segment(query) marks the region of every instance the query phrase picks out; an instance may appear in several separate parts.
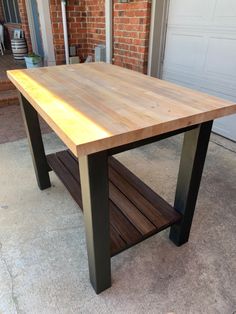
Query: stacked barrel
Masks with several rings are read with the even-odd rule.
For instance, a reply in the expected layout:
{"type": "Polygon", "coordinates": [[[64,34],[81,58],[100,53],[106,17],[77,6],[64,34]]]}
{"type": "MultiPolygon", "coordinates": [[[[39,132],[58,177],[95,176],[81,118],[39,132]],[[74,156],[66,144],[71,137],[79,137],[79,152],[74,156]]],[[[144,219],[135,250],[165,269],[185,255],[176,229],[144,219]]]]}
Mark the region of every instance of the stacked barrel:
{"type": "Polygon", "coordinates": [[[27,56],[28,51],[27,44],[25,38],[14,38],[12,39],[11,40],[11,44],[13,56],[15,60],[24,60],[24,57],[27,56]]]}

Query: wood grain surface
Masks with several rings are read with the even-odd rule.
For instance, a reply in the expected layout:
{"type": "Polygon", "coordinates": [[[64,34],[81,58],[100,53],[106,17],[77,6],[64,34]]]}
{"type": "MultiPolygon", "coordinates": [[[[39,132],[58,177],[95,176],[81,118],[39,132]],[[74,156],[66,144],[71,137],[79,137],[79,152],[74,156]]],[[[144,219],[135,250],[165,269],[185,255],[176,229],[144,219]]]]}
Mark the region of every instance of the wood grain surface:
{"type": "Polygon", "coordinates": [[[236,113],[236,107],[234,103],[192,90],[113,65],[102,63],[86,63],[88,64],[68,65],[33,69],[8,71],[8,77],[17,88],[75,155],[80,156],[115,147],[164,133],[218,118],[231,114],[236,113]]]}

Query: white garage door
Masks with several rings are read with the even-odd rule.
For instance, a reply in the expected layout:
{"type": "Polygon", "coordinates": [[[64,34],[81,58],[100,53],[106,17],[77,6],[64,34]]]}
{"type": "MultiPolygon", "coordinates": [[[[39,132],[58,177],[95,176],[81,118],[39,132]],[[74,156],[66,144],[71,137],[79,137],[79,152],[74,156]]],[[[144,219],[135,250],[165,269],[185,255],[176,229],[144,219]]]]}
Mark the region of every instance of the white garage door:
{"type": "MultiPolygon", "coordinates": [[[[236,0],[170,0],[170,6],[163,72],[163,79],[171,81],[211,94],[236,102],[236,0]]],[[[214,124],[214,131],[226,137],[236,141],[236,114],[228,117],[216,120],[214,124]]]]}

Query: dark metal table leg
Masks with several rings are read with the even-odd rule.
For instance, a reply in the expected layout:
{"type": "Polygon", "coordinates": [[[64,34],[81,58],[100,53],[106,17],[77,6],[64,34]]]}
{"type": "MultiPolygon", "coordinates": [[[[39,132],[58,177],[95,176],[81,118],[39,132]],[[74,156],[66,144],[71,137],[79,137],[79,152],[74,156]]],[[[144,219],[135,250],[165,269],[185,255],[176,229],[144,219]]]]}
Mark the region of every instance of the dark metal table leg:
{"type": "Polygon", "coordinates": [[[42,190],[49,188],[51,185],[49,175],[49,167],[46,158],[41,133],[37,112],[25,98],[23,95],[19,94],[20,104],[27,135],[31,152],[33,163],[38,184],[39,188],[42,190]]]}
{"type": "Polygon", "coordinates": [[[96,292],[99,293],[111,286],[110,250],[109,214],[108,199],[109,195],[108,176],[108,161],[107,152],[100,152],[92,155],[79,157],[79,163],[81,183],[83,206],[86,235],[90,280],[96,292]]]}
{"type": "Polygon", "coordinates": [[[175,244],[179,246],[187,242],[189,237],[193,217],[200,184],[210,136],[212,125],[212,121],[210,121],[200,125],[196,129],[186,132],[185,134],[180,165],[177,185],[174,208],[182,214],[183,218],[179,223],[172,226],[170,232],[170,238],[175,244]]]}

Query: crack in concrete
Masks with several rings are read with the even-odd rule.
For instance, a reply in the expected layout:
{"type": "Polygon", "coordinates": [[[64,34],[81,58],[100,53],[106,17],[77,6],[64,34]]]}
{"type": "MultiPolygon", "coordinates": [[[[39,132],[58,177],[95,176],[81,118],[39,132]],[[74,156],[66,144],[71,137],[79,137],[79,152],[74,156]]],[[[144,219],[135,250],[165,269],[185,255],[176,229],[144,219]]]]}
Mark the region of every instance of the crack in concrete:
{"type": "Polygon", "coordinates": [[[76,229],[77,229],[78,231],[81,226],[79,225],[77,226],[72,226],[61,228],[50,229],[46,231],[47,233],[56,232],[64,231],[68,231],[76,229]]]}
{"type": "Polygon", "coordinates": [[[209,141],[220,147],[224,149],[233,153],[236,153],[236,151],[234,151],[234,150],[227,147],[222,144],[219,143],[213,140],[211,140],[209,141]]]}
{"type": "Polygon", "coordinates": [[[11,298],[15,307],[15,310],[16,314],[20,313],[20,311],[18,301],[16,295],[15,297],[14,288],[14,278],[10,269],[9,265],[8,265],[6,260],[3,255],[2,250],[2,244],[0,241],[0,258],[3,263],[5,266],[7,272],[9,276],[11,284],[11,298]]]}

